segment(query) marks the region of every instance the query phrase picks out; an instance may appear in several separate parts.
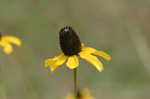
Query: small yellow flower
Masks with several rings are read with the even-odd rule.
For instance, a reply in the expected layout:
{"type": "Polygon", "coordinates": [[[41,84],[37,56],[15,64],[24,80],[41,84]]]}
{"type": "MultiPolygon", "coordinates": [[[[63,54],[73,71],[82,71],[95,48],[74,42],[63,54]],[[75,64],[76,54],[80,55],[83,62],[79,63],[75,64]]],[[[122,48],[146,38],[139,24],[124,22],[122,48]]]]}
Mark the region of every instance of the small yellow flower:
{"type": "Polygon", "coordinates": [[[12,36],[7,36],[1,35],[1,32],[0,34],[0,46],[4,47],[3,48],[3,51],[7,54],[9,54],[13,52],[13,49],[11,43],[14,44],[18,45],[19,47],[21,44],[21,40],[19,38],[12,36]]]}
{"type": "Polygon", "coordinates": [[[78,57],[79,56],[83,59],[87,61],[92,64],[93,64],[93,65],[97,70],[101,72],[104,68],[102,62],[95,56],[93,55],[97,55],[102,57],[106,60],[111,60],[111,56],[106,53],[102,51],[99,51],[93,48],[87,47],[82,44],[81,43],[79,38],[76,32],[70,27],[66,27],[62,29],[61,29],[59,33],[60,44],[61,50],[62,48],[63,53],[58,56],[54,57],[55,58],[50,58],[45,60],[45,67],[50,67],[51,71],[53,71],[63,64],[67,61],[67,63],[66,63],[68,68],[70,69],[74,69],[78,67],[79,66],[79,62],[78,57]]]}
{"type": "Polygon", "coordinates": [[[76,98],[74,94],[68,94],[66,98],[67,99],[96,99],[92,96],[91,95],[89,90],[85,88],[86,89],[83,89],[77,92],[79,93],[77,94],[76,98]]]}

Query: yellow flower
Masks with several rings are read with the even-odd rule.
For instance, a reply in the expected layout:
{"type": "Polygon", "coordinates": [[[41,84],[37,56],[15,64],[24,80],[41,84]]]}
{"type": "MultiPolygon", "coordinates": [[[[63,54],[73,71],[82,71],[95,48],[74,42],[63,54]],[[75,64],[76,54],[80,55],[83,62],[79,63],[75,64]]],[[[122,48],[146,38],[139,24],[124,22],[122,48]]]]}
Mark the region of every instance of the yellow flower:
{"type": "Polygon", "coordinates": [[[21,44],[21,40],[19,38],[12,36],[4,36],[0,34],[0,46],[4,47],[3,48],[3,51],[7,54],[9,54],[13,52],[13,49],[11,43],[14,44],[18,45],[19,47],[21,44]]]}
{"type": "Polygon", "coordinates": [[[63,64],[67,61],[67,63],[66,64],[69,69],[74,69],[78,67],[79,66],[79,62],[78,57],[79,56],[83,59],[87,61],[92,64],[93,64],[93,65],[97,70],[101,72],[102,70],[103,72],[104,67],[101,61],[99,61],[99,59],[95,56],[93,55],[97,55],[102,57],[106,60],[111,60],[111,56],[106,53],[102,51],[97,50],[93,48],[87,47],[82,44],[81,43],[79,38],[76,32],[70,27],[65,27],[61,29],[59,33],[60,44],[61,50],[62,48],[63,53],[53,58],[46,59],[45,62],[45,67],[50,67],[51,71],[53,71],[63,64]]]}
{"type": "Polygon", "coordinates": [[[96,99],[92,96],[91,95],[89,90],[85,88],[86,89],[83,89],[77,92],[79,93],[77,94],[76,98],[74,94],[68,94],[66,98],[67,99],[96,99]]]}

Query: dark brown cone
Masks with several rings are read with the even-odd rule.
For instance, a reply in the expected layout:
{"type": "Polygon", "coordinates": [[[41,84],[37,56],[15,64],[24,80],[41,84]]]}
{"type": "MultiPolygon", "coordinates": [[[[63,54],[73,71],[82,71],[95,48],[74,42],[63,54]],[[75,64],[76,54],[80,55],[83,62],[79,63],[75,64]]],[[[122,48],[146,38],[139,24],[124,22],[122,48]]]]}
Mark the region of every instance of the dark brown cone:
{"type": "Polygon", "coordinates": [[[79,38],[76,32],[70,27],[65,27],[61,29],[59,33],[60,45],[61,48],[63,52],[66,56],[69,56],[78,55],[78,54],[81,50],[81,43],[79,38]]]}

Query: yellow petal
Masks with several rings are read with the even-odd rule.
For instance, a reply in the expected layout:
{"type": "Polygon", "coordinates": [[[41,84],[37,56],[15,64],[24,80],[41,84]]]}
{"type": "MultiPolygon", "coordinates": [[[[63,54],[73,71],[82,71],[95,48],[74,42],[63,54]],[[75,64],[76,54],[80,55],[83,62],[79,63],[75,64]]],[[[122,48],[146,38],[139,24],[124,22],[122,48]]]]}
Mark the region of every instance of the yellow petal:
{"type": "Polygon", "coordinates": [[[3,36],[2,39],[2,41],[11,43],[15,44],[19,46],[21,45],[21,40],[19,38],[12,36],[3,36]]]}
{"type": "Polygon", "coordinates": [[[56,69],[66,61],[67,58],[68,57],[63,54],[60,54],[60,55],[53,58],[47,59],[45,62],[45,66],[48,67],[48,65],[51,69],[51,71],[54,71],[56,69]]]}
{"type": "Polygon", "coordinates": [[[46,68],[47,67],[52,65],[57,61],[53,59],[55,58],[52,58],[45,60],[44,64],[46,68]]]}
{"type": "Polygon", "coordinates": [[[95,56],[93,56],[89,54],[81,52],[80,54],[79,52],[80,57],[84,59],[94,65],[98,71],[101,71],[99,72],[103,71],[104,68],[102,62],[98,60],[99,59],[95,56]]]}
{"type": "Polygon", "coordinates": [[[82,50],[82,52],[90,54],[94,53],[96,50],[96,49],[88,47],[83,47],[82,50]]]}
{"type": "Polygon", "coordinates": [[[109,61],[110,59],[111,61],[111,56],[109,55],[103,51],[99,51],[93,48],[88,47],[84,47],[82,50],[82,52],[89,54],[94,54],[100,56],[109,61]]]}
{"type": "Polygon", "coordinates": [[[79,61],[77,56],[75,54],[74,56],[70,56],[68,59],[67,63],[67,67],[69,67],[71,69],[77,68],[79,65],[79,61]]]}
{"type": "Polygon", "coordinates": [[[97,55],[98,55],[104,58],[104,59],[109,61],[110,59],[111,61],[111,56],[108,54],[102,51],[95,51],[94,54],[97,55]]]}
{"type": "Polygon", "coordinates": [[[61,54],[61,55],[55,58],[56,59],[56,63],[55,64],[51,66],[51,71],[55,71],[53,70],[57,69],[57,67],[58,67],[64,63],[67,59],[68,57],[63,54],[61,54]]]}
{"type": "Polygon", "coordinates": [[[52,65],[50,69],[51,71],[52,72],[56,70],[60,65],[59,65],[53,64],[55,65],[52,65]]]}
{"type": "Polygon", "coordinates": [[[13,50],[12,46],[8,43],[4,42],[0,42],[0,46],[4,47],[3,48],[3,51],[7,54],[9,54],[13,52],[13,50]]]}

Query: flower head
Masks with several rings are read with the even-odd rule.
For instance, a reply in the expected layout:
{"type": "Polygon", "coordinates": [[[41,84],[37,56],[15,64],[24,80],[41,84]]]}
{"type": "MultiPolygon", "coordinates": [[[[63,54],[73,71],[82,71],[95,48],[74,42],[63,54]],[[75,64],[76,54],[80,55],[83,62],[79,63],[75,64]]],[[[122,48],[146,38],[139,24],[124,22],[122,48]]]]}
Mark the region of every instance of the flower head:
{"type": "Polygon", "coordinates": [[[13,52],[13,49],[11,43],[14,44],[18,45],[19,47],[21,44],[21,40],[19,38],[12,36],[5,36],[0,33],[0,46],[3,47],[3,51],[7,54],[9,54],[13,52]]]}
{"type": "Polygon", "coordinates": [[[92,97],[89,90],[90,89],[85,89],[87,88],[80,90],[79,90],[77,94],[77,96],[76,96],[73,94],[68,94],[66,98],[67,99],[94,99],[93,95],[92,97]]]}
{"type": "Polygon", "coordinates": [[[81,44],[81,42],[78,35],[77,34],[71,27],[65,27],[61,29],[59,33],[60,44],[61,50],[62,48],[63,53],[53,58],[46,59],[45,61],[45,65],[46,67],[50,67],[51,71],[53,71],[59,67],[60,66],[67,61],[67,63],[66,63],[68,68],[70,69],[74,69],[78,67],[79,66],[79,62],[78,57],[79,56],[83,59],[87,61],[92,64],[93,64],[93,65],[98,71],[102,71],[104,68],[102,62],[95,56],[93,55],[97,55],[100,56],[109,61],[111,58],[108,54],[102,51],[99,51],[93,48],[87,47],[83,45],[85,44],[81,44]]]}

